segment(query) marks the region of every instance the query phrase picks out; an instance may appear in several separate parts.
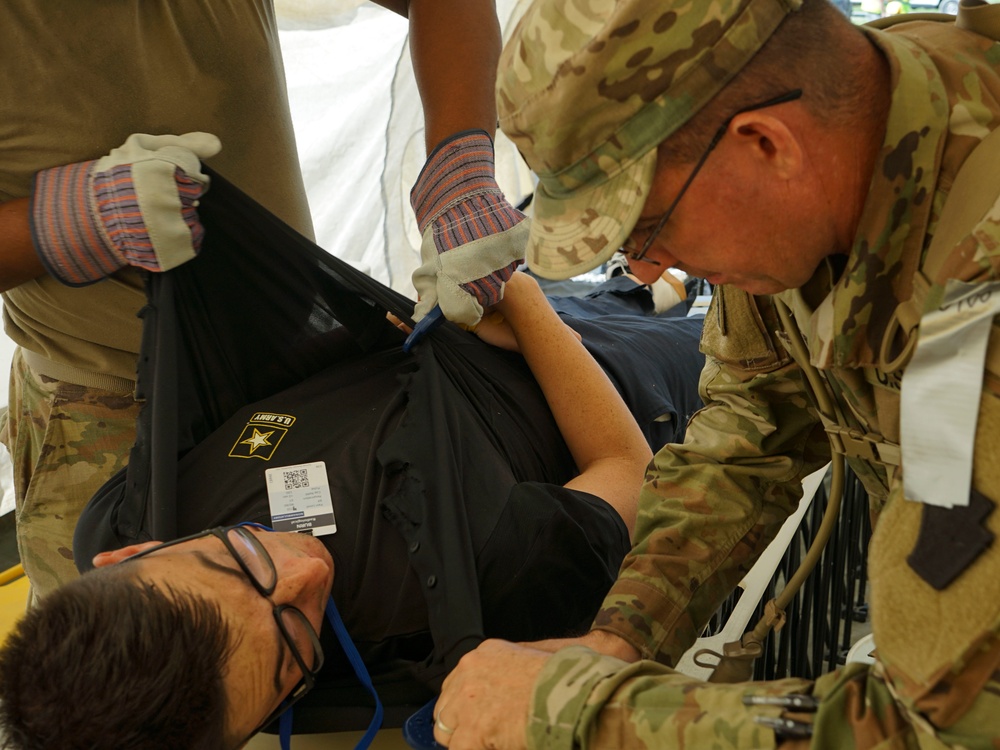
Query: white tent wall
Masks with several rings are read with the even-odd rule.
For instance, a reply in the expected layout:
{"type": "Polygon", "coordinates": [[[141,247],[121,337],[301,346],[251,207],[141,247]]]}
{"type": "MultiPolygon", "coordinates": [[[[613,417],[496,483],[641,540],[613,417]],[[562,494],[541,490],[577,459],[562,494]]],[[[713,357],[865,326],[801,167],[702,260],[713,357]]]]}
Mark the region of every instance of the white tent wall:
{"type": "MultiPolygon", "coordinates": [[[[407,20],[370,3],[359,4],[356,0],[278,0],[276,4],[293,121],[318,244],[394,289],[412,297],[411,274],[419,264],[419,235],[409,202],[409,192],[425,160],[423,118],[407,44],[407,20]]],[[[532,177],[511,142],[499,132],[496,141],[498,183],[513,204],[517,204],[532,191],[532,177]]],[[[528,3],[524,0],[501,0],[496,4],[505,39],[528,3]]]]}

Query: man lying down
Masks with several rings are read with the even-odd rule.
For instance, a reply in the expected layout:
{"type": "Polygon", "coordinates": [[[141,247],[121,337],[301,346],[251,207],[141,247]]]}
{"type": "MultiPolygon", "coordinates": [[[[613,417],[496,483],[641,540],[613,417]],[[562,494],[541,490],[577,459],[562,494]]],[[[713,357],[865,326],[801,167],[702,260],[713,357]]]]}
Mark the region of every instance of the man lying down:
{"type": "MultiPolygon", "coordinates": [[[[638,423],[602,369],[550,307],[534,280],[518,272],[508,284],[505,298],[476,332],[492,344],[521,351],[545,399],[505,405],[444,378],[422,383],[429,357],[448,356],[424,342],[413,357],[395,349],[341,364],[237,415],[182,459],[178,484],[180,532],[185,541],[128,543],[114,526],[114,511],[92,502],[78,526],[76,550],[92,557],[93,570],[49,596],[25,617],[0,654],[0,729],[14,748],[237,748],[302,694],[327,651],[325,671],[345,670],[321,629],[330,592],[366,664],[408,660],[418,678],[435,688],[449,668],[485,635],[521,640],[564,635],[587,628],[628,547],[638,493],[651,452],[638,423]],[[272,524],[265,487],[268,469],[324,461],[333,513],[323,536],[265,531],[255,527],[217,528],[244,521],[272,524]],[[462,399],[483,401],[472,410],[455,407],[462,399]],[[472,561],[463,570],[449,566],[455,559],[472,561]]],[[[696,323],[666,320],[676,352],[623,347],[616,354],[625,370],[687,359],[690,374],[698,371],[696,323]]],[[[691,401],[696,382],[688,376],[689,392],[673,398],[691,401]]]]}

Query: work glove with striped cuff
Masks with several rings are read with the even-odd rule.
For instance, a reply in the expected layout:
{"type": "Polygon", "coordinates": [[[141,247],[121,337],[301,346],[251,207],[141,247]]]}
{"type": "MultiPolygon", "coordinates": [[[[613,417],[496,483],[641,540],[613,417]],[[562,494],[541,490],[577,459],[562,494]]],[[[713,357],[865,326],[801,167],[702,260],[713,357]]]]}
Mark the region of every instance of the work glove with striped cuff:
{"type": "Polygon", "coordinates": [[[427,160],[411,192],[411,201],[422,237],[421,252],[422,265],[414,272],[412,280],[419,297],[414,316],[418,322],[437,305],[448,320],[472,326],[478,323],[485,308],[502,299],[504,285],[523,260],[528,232],[526,217],[507,202],[495,180],[493,142],[484,130],[457,133],[437,146],[427,160]]]}
{"type": "Polygon", "coordinates": [[[121,146],[100,159],[43,170],[36,174],[30,209],[31,231],[35,248],[50,275],[70,286],[89,285],[128,265],[152,271],[166,271],[191,259],[199,252],[204,233],[196,212],[198,201],[208,187],[209,178],[201,172],[200,160],[216,155],[222,148],[218,138],[212,134],[196,132],[179,136],[134,134],[121,146]]]}

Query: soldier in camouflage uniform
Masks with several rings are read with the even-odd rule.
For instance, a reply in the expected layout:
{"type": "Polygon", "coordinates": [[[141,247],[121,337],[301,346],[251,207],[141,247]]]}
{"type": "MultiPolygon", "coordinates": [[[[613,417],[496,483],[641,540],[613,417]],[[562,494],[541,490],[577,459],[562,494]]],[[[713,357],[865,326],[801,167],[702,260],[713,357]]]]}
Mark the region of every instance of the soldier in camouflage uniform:
{"type": "Polygon", "coordinates": [[[523,647],[491,640],[466,657],[448,679],[437,705],[435,737],[451,747],[920,748],[1000,748],[1000,511],[1000,330],[994,322],[1000,266],[1000,149],[995,138],[970,155],[1000,124],[1000,30],[995,7],[963,7],[957,23],[938,18],[899,23],[885,30],[853,27],[823,0],[668,0],[664,3],[539,0],[529,11],[502,55],[498,86],[501,123],[540,177],[528,259],[535,273],[562,278],[594,267],[623,245],[635,275],[646,279],[673,265],[717,284],[701,344],[707,359],[700,386],[706,405],[690,422],[684,445],[667,445],[653,459],[641,497],[635,544],[587,637],[523,647]],[[817,679],[726,685],[700,682],[670,670],[801,499],[801,480],[829,460],[832,444],[861,476],[879,518],[869,557],[876,664],[853,665],[817,679]]]}
{"type": "MultiPolygon", "coordinates": [[[[206,23],[205,9],[190,1],[154,9],[129,3],[116,8],[112,19],[95,12],[95,3],[76,3],[57,12],[35,0],[15,0],[0,7],[0,40],[11,51],[0,90],[3,113],[0,140],[0,247],[0,288],[4,293],[4,330],[18,344],[11,370],[9,412],[1,438],[11,452],[14,471],[18,551],[31,584],[33,601],[78,575],[72,557],[72,534],[81,509],[102,484],[128,462],[139,406],[133,391],[142,324],[136,314],[145,302],[142,276],[133,268],[102,268],[108,279],[80,278],[50,257],[43,263],[37,239],[54,251],[68,251],[80,237],[67,230],[61,243],[42,218],[49,203],[37,186],[39,171],[55,176],[62,165],[99,158],[137,131],[164,132],[209,131],[223,138],[226,149],[210,163],[302,232],[311,233],[311,221],[298,165],[279,52],[271,40],[276,32],[268,2],[248,2],[213,17],[231,36],[220,46],[217,27],[206,23]],[[102,69],[111,49],[127,64],[113,71],[102,69]],[[189,59],[197,51],[213,50],[209,59],[189,59]]],[[[64,209],[83,225],[90,213],[66,198],[64,209]]],[[[73,227],[68,217],[62,230],[73,227]]]]}

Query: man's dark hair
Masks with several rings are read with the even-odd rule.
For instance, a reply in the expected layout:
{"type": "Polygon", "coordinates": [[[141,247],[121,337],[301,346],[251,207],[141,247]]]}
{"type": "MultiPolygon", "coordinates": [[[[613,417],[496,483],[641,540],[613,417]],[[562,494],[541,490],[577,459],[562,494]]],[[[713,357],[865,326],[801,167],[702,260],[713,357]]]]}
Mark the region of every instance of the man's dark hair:
{"type": "Polygon", "coordinates": [[[27,750],[209,748],[213,750],[231,744],[225,739],[226,701],[222,674],[231,651],[230,631],[218,608],[201,598],[178,591],[165,592],[134,577],[135,569],[124,564],[93,571],[51,593],[23,618],[0,651],[0,736],[6,749],[27,750]]]}

